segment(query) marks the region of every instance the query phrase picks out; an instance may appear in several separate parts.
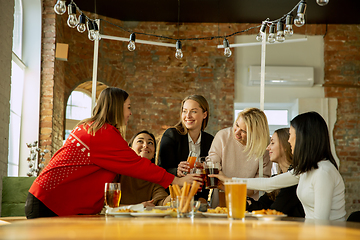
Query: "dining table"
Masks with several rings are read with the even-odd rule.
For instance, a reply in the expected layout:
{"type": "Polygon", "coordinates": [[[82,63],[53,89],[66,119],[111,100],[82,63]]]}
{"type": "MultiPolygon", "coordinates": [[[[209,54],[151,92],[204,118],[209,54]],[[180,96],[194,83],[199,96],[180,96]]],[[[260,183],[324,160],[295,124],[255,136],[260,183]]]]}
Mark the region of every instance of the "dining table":
{"type": "Polygon", "coordinates": [[[301,239],[315,239],[338,240],[342,239],[351,240],[360,240],[360,223],[331,221],[309,220],[298,218],[285,217],[277,220],[263,220],[252,217],[247,217],[242,220],[233,220],[225,218],[208,218],[204,217],[186,218],[156,217],[118,217],[102,215],[76,215],[78,216],[55,217],[31,219],[19,218],[0,218],[0,239],[12,240],[13,239],[34,239],[38,240],[47,239],[85,239],[89,240],[96,239],[142,239],[153,240],[194,239],[198,240],[205,239],[260,239],[262,240],[273,239],[279,240],[284,239],[290,240],[301,239]]]}

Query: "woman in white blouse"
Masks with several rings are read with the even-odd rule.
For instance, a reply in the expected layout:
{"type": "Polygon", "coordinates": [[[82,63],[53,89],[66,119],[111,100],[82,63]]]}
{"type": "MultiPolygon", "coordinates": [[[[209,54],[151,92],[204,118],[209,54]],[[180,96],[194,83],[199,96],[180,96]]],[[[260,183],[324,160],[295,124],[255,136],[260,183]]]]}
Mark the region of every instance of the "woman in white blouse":
{"type": "MultiPolygon", "coordinates": [[[[307,219],[319,219],[344,221],[346,213],[345,208],[345,186],[335,161],[331,152],[329,135],[327,126],[325,121],[317,112],[308,112],[297,116],[291,121],[289,142],[293,153],[293,171],[288,172],[271,178],[267,178],[247,179],[247,185],[248,189],[255,189],[269,192],[273,190],[298,184],[297,191],[297,195],[304,208],[307,219]]],[[[219,179],[223,181],[228,177],[218,175],[219,179]]]]}

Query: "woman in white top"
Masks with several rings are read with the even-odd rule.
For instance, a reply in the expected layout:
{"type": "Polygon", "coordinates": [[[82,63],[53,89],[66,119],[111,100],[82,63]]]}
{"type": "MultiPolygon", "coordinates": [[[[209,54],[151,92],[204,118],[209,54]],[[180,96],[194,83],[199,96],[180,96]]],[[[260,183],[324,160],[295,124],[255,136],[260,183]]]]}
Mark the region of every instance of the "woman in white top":
{"type": "MultiPolygon", "coordinates": [[[[330,142],[328,130],[326,123],[322,117],[317,112],[308,112],[299,115],[291,121],[289,142],[293,153],[293,171],[288,172],[268,179],[247,179],[247,188],[267,191],[269,191],[298,184],[297,191],[297,195],[304,208],[307,219],[314,219],[335,220],[344,221],[346,213],[345,208],[345,187],[344,183],[330,149],[330,142]]],[[[221,181],[225,180],[228,177],[217,175],[221,181]]]]}

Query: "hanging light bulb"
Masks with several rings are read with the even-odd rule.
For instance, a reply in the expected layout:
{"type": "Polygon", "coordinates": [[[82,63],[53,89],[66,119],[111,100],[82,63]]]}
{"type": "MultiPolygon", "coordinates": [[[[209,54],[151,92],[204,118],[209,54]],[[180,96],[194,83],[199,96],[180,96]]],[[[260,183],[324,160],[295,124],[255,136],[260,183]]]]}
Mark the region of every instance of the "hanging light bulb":
{"type": "Polygon", "coordinates": [[[95,32],[94,29],[94,22],[92,20],[88,20],[87,24],[88,32],[88,36],[89,40],[94,41],[96,38],[97,37],[95,32]]]}
{"type": "Polygon", "coordinates": [[[77,30],[81,33],[83,33],[86,29],[86,18],[84,14],[82,13],[79,17],[79,22],[77,26],[77,30]]]}
{"type": "Polygon", "coordinates": [[[299,5],[298,8],[297,12],[297,16],[294,21],[295,26],[300,27],[304,25],[305,24],[305,20],[304,15],[305,15],[306,7],[307,5],[305,0],[302,0],[299,5]]]}
{"type": "Polygon", "coordinates": [[[277,31],[276,40],[279,42],[284,42],[285,40],[284,27],[284,23],[281,21],[280,20],[277,24],[277,31]]]}
{"type": "Polygon", "coordinates": [[[232,53],[230,49],[229,43],[227,39],[225,37],[223,41],[224,50],[224,54],[226,57],[230,57],[232,53]]]}
{"type": "Polygon", "coordinates": [[[97,20],[93,21],[93,25],[94,27],[95,39],[96,37],[99,41],[101,38],[99,34],[99,30],[98,25],[96,21],[97,20]]]}
{"type": "Polygon", "coordinates": [[[276,24],[274,23],[273,22],[270,26],[269,30],[269,34],[268,39],[269,43],[274,43],[276,39],[275,30],[276,24]]]}
{"type": "Polygon", "coordinates": [[[293,18],[292,14],[287,14],[285,22],[285,28],[284,32],[285,36],[287,36],[291,37],[293,34],[293,26],[292,28],[293,22],[293,18]]]}
{"type": "Polygon", "coordinates": [[[135,44],[135,37],[136,39],[135,33],[132,33],[130,36],[130,38],[128,46],[127,46],[129,51],[134,51],[136,47],[135,44]]]}
{"type": "Polygon", "coordinates": [[[63,15],[66,11],[66,1],[64,0],[57,0],[57,2],[54,7],[55,14],[56,12],[59,15],[63,15]]]}
{"type": "Polygon", "coordinates": [[[76,6],[72,3],[71,2],[68,6],[68,14],[67,25],[72,28],[75,28],[78,24],[78,20],[76,16],[76,6]]]}
{"type": "Polygon", "coordinates": [[[182,50],[182,46],[181,41],[177,40],[176,45],[176,51],[175,56],[177,59],[181,59],[183,56],[182,50]]]}
{"type": "Polygon", "coordinates": [[[317,4],[320,6],[324,6],[328,4],[329,2],[329,0],[316,0],[317,4]]]}
{"type": "Polygon", "coordinates": [[[259,32],[256,37],[256,40],[261,42],[263,38],[263,36],[266,30],[266,26],[267,26],[266,22],[262,22],[262,25],[259,32]]]}

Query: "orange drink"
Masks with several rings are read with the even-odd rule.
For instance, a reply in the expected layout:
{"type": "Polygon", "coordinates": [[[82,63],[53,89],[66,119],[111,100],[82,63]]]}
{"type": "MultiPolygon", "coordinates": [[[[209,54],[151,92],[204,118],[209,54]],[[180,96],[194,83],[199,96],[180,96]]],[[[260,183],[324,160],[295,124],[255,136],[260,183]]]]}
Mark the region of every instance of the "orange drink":
{"type": "Polygon", "coordinates": [[[246,180],[238,179],[232,179],[225,182],[225,191],[226,205],[228,209],[228,218],[233,219],[245,219],[246,203],[247,193],[246,180]]]}
{"type": "Polygon", "coordinates": [[[187,160],[187,162],[189,162],[190,169],[194,168],[194,164],[197,158],[196,156],[189,156],[187,160]]]}

